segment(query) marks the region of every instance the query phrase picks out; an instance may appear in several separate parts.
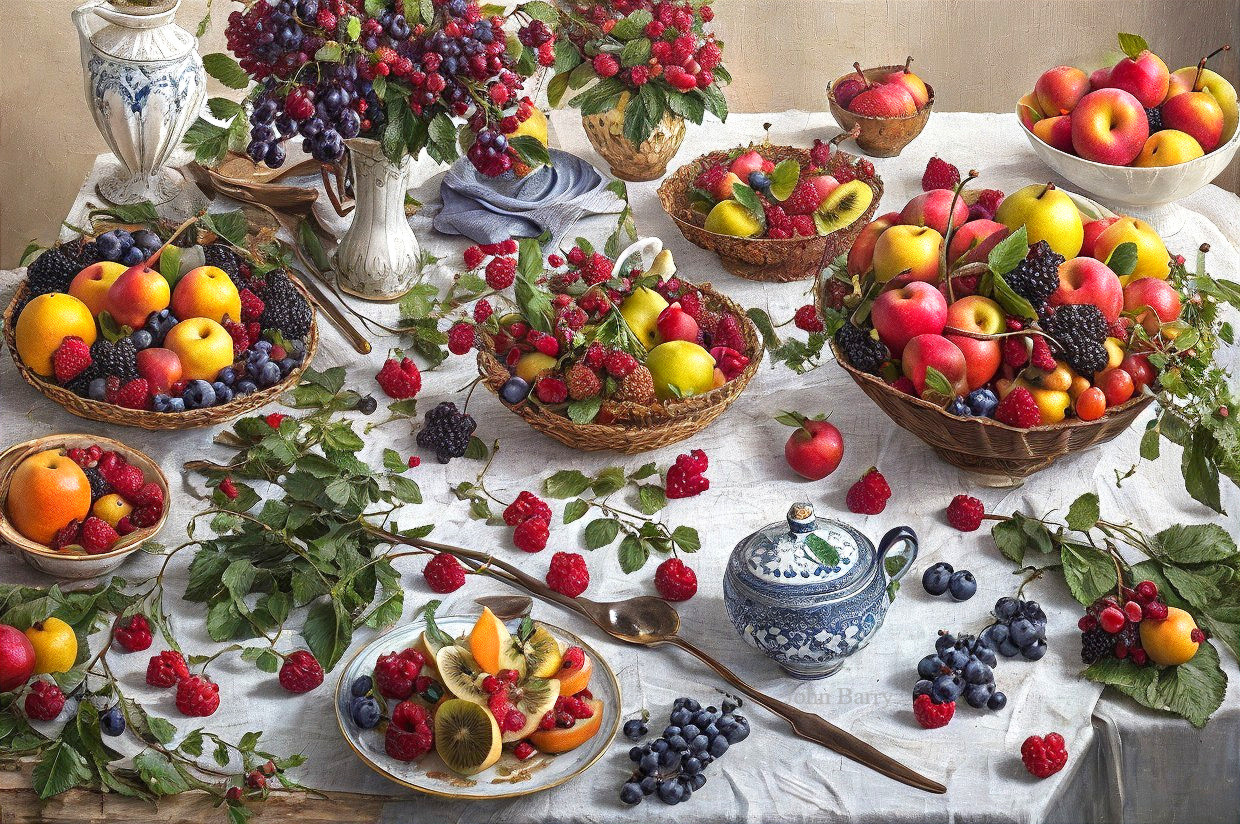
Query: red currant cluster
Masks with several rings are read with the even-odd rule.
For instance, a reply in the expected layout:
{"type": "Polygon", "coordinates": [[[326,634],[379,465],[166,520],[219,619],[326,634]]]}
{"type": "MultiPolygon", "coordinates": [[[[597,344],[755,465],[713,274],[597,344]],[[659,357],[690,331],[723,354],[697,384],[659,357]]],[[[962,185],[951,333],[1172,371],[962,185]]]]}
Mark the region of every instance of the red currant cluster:
{"type": "Polygon", "coordinates": [[[1120,660],[1128,659],[1139,666],[1147,665],[1149,657],[1142,647],[1139,629],[1141,621],[1146,618],[1157,621],[1168,617],[1168,606],[1158,598],[1159,592],[1155,583],[1147,580],[1139,583],[1133,588],[1121,587],[1120,598],[1110,594],[1093,602],[1077,624],[1082,634],[1082,661],[1087,664],[1092,664],[1109,654],[1120,660]]]}

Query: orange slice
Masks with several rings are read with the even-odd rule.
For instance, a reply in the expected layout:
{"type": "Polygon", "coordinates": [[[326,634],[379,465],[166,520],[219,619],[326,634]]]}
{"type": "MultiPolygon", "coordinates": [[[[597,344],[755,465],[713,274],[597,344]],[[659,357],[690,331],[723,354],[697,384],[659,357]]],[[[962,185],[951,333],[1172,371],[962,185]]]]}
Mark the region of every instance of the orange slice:
{"type": "Polygon", "coordinates": [[[582,666],[574,670],[564,666],[552,677],[560,681],[560,694],[567,696],[574,695],[587,688],[592,672],[592,662],[586,655],[582,666]]]}
{"type": "MultiPolygon", "coordinates": [[[[528,739],[540,752],[551,754],[567,752],[581,745],[597,734],[601,726],[604,708],[602,701],[595,699],[587,702],[595,712],[590,718],[579,720],[573,727],[548,730],[539,730],[531,734],[528,739]]],[[[583,666],[583,670],[588,673],[588,669],[583,666]]]]}
{"type": "Polygon", "coordinates": [[[503,652],[512,644],[511,635],[505,626],[489,608],[484,609],[471,631],[468,639],[470,652],[480,668],[488,674],[495,675],[502,667],[503,652]]]}

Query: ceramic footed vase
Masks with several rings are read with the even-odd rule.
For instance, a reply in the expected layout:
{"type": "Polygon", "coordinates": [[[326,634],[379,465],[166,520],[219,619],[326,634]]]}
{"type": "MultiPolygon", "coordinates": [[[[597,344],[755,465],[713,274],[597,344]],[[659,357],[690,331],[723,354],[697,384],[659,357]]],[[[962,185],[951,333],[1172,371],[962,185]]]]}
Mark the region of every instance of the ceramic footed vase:
{"type": "Polygon", "coordinates": [[[206,77],[195,38],[174,23],[179,0],[146,6],[130,5],[93,0],[71,13],[79,36],[87,102],[97,127],[119,164],[99,182],[99,194],[115,204],[130,204],[145,201],[161,204],[178,197],[186,185],[183,178],[164,167],[200,111],[205,97],[206,77]]]}
{"type": "Polygon", "coordinates": [[[354,138],[347,141],[355,200],[351,224],[342,237],[335,257],[340,287],[353,295],[371,300],[389,300],[403,296],[416,282],[419,274],[420,248],[405,212],[405,197],[410,185],[414,159],[406,156],[395,164],[385,155],[379,142],[366,138],[354,138]]]}
{"type": "Polygon", "coordinates": [[[742,540],[733,551],[727,565],[723,585],[725,605],[738,635],[777,662],[788,675],[805,680],[822,678],[836,673],[850,656],[866,646],[881,627],[899,581],[917,558],[918,536],[907,525],[891,529],[876,546],[855,528],[838,520],[815,517],[812,505],[798,502],[791,507],[785,522],[771,524],[742,540]]]}

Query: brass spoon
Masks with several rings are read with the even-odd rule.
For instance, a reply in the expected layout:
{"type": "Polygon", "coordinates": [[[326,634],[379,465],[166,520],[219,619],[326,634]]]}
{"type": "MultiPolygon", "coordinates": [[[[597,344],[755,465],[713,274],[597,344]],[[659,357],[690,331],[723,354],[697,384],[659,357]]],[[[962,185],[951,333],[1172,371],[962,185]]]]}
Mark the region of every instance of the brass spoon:
{"type": "Polygon", "coordinates": [[[558,592],[507,562],[476,551],[425,540],[410,538],[365,525],[366,529],[388,541],[453,555],[475,571],[482,571],[545,600],[580,614],[611,636],[627,643],[644,646],[671,645],[686,651],[706,664],[722,678],[756,703],[788,722],[799,737],[821,745],[904,784],[932,793],[946,793],[946,786],[925,777],[891,758],[872,746],[815,714],[806,712],[765,694],[748,684],[705,652],[678,634],[680,625],[679,614],[668,602],[653,596],[641,596],[613,602],[598,602],[583,597],[571,598],[558,592]]]}

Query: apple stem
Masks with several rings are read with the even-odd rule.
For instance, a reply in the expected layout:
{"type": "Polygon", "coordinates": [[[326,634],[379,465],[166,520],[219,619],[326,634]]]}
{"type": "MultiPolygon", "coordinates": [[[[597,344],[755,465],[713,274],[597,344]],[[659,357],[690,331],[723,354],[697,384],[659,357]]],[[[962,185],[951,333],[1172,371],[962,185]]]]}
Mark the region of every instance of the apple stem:
{"type": "Polygon", "coordinates": [[[1191,89],[1195,92],[1199,92],[1201,89],[1200,83],[1203,76],[1208,57],[1200,59],[1191,89]]]}
{"type": "Polygon", "coordinates": [[[865,84],[866,88],[870,88],[870,82],[864,73],[859,62],[860,61],[855,61],[853,65],[856,74],[862,79],[865,84]]]}
{"type": "Polygon", "coordinates": [[[143,266],[148,268],[177,237],[206,214],[205,209],[192,216],[180,225],[163,245],[148,257],[143,266]]]}
{"type": "Polygon", "coordinates": [[[903,71],[907,74],[907,73],[911,73],[910,70],[911,63],[913,59],[913,55],[909,55],[906,59],[906,61],[903,67],[903,71]]]}
{"type": "Polygon", "coordinates": [[[1044,196],[1049,192],[1054,190],[1057,188],[1053,182],[1048,182],[1046,186],[1038,196],[1037,199],[1040,199],[1044,196]]]}

